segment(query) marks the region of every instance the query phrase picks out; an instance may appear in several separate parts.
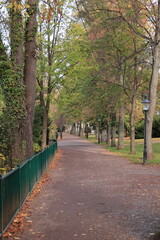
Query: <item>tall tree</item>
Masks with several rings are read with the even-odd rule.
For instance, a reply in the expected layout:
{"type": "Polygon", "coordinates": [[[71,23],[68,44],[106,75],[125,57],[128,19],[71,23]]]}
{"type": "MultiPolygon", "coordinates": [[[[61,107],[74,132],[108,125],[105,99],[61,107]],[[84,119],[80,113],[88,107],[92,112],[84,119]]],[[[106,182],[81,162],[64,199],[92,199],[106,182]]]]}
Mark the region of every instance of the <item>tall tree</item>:
{"type": "Polygon", "coordinates": [[[47,4],[43,4],[40,6],[39,27],[39,35],[38,39],[39,49],[39,58],[37,67],[38,69],[37,74],[37,80],[40,90],[40,104],[42,108],[43,114],[42,119],[43,117],[42,141],[42,149],[46,148],[47,142],[48,120],[51,101],[51,98],[59,85],[61,84],[61,80],[63,75],[63,70],[61,76],[58,70],[63,69],[66,58],[63,51],[61,46],[63,37],[62,36],[62,30],[64,22],[64,18],[65,12],[62,17],[63,8],[65,7],[66,1],[62,1],[56,2],[58,1],[51,1],[47,4]]]}
{"type": "MultiPolygon", "coordinates": [[[[107,24],[109,21],[112,25],[117,22],[120,31],[116,33],[114,42],[120,38],[117,38],[117,34],[123,34],[124,30],[129,29],[132,34],[137,35],[134,39],[138,38],[142,38],[144,42],[144,50],[146,46],[146,52],[151,49],[150,53],[153,58],[152,65],[151,78],[149,86],[150,105],[150,109],[148,113],[147,124],[147,144],[148,154],[147,158],[152,158],[153,155],[152,150],[152,145],[151,141],[152,133],[152,126],[153,118],[155,110],[158,79],[159,65],[160,58],[159,57],[160,50],[159,47],[159,21],[160,1],[144,0],[146,1],[132,1],[121,0],[109,1],[107,2],[103,0],[99,2],[92,0],[82,0],[77,2],[81,15],[88,25],[92,27],[93,23],[94,23],[100,27],[94,28],[92,35],[96,35],[99,30],[99,36],[104,35],[106,26],[112,26],[107,24]],[[123,21],[125,24],[125,28],[122,29],[120,26],[123,21]],[[105,24],[105,19],[108,19],[105,24]]],[[[132,99],[133,109],[131,116],[132,119],[131,124],[132,133],[131,142],[131,152],[134,152],[134,144],[133,146],[134,138],[134,129],[133,122],[136,94],[131,94],[133,95],[132,99]]],[[[132,53],[135,53],[131,55],[135,62],[134,66],[135,68],[138,63],[136,59],[139,51],[140,54],[140,49],[138,45],[132,48],[137,51],[132,53]]],[[[136,74],[134,79],[135,83],[134,87],[131,92],[134,92],[137,79],[136,74]]],[[[124,61],[124,53],[121,52],[122,59],[120,60],[124,61]]],[[[120,45],[124,44],[124,41],[119,41],[120,45]]],[[[129,45],[125,45],[125,50],[126,48],[129,45]]],[[[152,58],[150,57],[148,60],[152,58]]]]}
{"type": "Polygon", "coordinates": [[[33,145],[32,136],[33,138],[32,130],[34,111],[35,88],[36,70],[36,40],[37,22],[36,18],[37,12],[37,7],[38,1],[28,0],[26,5],[24,6],[20,0],[11,1],[8,7],[9,8],[10,26],[10,47],[11,51],[10,58],[8,56],[8,61],[10,61],[9,68],[7,69],[6,76],[2,80],[3,89],[6,108],[5,109],[5,113],[7,117],[8,131],[10,142],[10,153],[12,161],[11,166],[12,167],[17,163],[33,155],[33,145]],[[22,12],[27,6],[27,15],[23,16],[22,12]],[[26,23],[24,27],[24,25],[24,18],[26,23]]]}
{"type": "Polygon", "coordinates": [[[147,115],[147,124],[146,128],[147,130],[146,134],[147,148],[147,159],[153,158],[152,141],[151,142],[152,136],[152,130],[153,118],[155,113],[157,93],[157,89],[159,76],[160,54],[160,1],[147,0],[145,1],[131,1],[128,3],[125,1],[117,1],[118,5],[117,10],[121,17],[137,35],[145,39],[149,43],[152,50],[152,66],[151,77],[149,85],[149,90],[150,108],[147,115]],[[129,16],[129,10],[131,14],[129,16]],[[126,9],[127,6],[127,11],[126,9]]]}
{"type": "Polygon", "coordinates": [[[26,157],[30,157],[34,154],[33,147],[33,124],[34,114],[35,100],[36,78],[36,59],[37,61],[36,50],[37,46],[36,45],[37,21],[38,1],[39,0],[28,0],[27,3],[29,6],[27,10],[28,15],[25,28],[25,54],[24,71],[24,75],[25,97],[25,117],[23,122],[24,126],[23,133],[23,138],[25,142],[25,151],[26,157]]]}

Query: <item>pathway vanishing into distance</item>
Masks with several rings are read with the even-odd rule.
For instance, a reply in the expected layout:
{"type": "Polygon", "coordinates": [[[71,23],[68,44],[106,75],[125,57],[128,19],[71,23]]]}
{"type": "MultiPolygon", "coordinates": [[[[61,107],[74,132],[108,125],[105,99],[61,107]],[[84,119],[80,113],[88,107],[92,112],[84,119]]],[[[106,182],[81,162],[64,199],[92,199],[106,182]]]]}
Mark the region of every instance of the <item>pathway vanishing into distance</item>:
{"type": "Polygon", "coordinates": [[[100,146],[74,136],[68,135],[64,135],[64,139],[58,142],[59,150],[63,153],[56,167],[50,172],[50,179],[40,193],[34,200],[31,206],[32,215],[30,216],[31,226],[25,227],[24,232],[18,237],[22,240],[35,240],[39,239],[52,240],[137,240],[160,239],[160,237],[154,235],[160,228],[160,167],[136,165],[127,160],[106,151],[100,146]]]}

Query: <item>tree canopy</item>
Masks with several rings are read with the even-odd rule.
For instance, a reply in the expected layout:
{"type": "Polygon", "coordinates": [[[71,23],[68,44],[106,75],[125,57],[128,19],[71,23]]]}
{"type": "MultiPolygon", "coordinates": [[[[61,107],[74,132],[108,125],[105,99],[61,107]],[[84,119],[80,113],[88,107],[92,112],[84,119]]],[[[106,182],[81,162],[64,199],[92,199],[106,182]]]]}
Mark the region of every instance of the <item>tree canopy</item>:
{"type": "Polygon", "coordinates": [[[34,145],[44,149],[48,143],[53,132],[62,127],[75,126],[79,129],[78,134],[82,134],[88,126],[98,130],[97,119],[99,115],[102,120],[101,124],[107,133],[108,139],[114,139],[117,130],[118,148],[123,148],[124,133],[125,129],[130,135],[131,142],[130,151],[133,155],[135,151],[134,141],[135,137],[135,125],[142,121],[143,115],[139,110],[143,96],[147,95],[150,101],[150,108],[147,114],[147,138],[148,158],[152,158],[153,154],[151,141],[153,120],[155,115],[155,111],[159,108],[156,104],[159,97],[157,93],[159,88],[158,82],[159,78],[160,44],[160,1],[146,0],[131,1],[121,0],[108,1],[84,0],[75,1],[69,0],[26,1],[15,0],[8,2],[1,2],[0,7],[0,100],[0,109],[1,151],[2,161],[1,168],[5,163],[10,169],[34,154],[34,145]]]}

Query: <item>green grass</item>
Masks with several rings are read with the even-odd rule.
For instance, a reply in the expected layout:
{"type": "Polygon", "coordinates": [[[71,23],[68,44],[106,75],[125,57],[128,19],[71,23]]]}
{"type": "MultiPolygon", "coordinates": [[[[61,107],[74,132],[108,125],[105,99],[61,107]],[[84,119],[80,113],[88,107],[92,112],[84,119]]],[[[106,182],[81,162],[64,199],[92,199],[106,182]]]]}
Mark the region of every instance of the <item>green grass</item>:
{"type": "MultiPolygon", "coordinates": [[[[144,147],[143,142],[145,140],[141,139],[136,139],[135,144],[136,153],[133,155],[130,154],[130,144],[129,146],[130,141],[129,139],[125,139],[125,148],[122,150],[117,150],[117,148],[116,147],[112,147],[108,146],[104,143],[99,144],[102,145],[103,145],[105,149],[106,149],[111,152],[113,152],[120,156],[125,157],[134,163],[139,164],[141,164],[143,161],[143,151],[144,147]]],[[[155,141],[160,141],[159,137],[158,138],[152,139],[153,145],[154,158],[155,157],[153,160],[148,160],[147,163],[150,164],[160,164],[160,143],[159,143],[155,141]]],[[[97,141],[94,135],[90,135],[88,140],[92,142],[97,144],[97,141]]]]}

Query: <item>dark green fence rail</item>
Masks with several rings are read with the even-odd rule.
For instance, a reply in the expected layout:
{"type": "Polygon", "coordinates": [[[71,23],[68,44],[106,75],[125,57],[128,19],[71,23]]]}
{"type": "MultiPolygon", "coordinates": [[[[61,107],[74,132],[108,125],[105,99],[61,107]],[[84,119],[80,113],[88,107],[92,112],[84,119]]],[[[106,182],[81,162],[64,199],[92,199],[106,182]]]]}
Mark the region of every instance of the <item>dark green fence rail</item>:
{"type": "Polygon", "coordinates": [[[30,159],[26,160],[23,164],[18,166],[13,170],[4,176],[0,175],[0,236],[4,232],[11,222],[13,218],[20,209],[24,203],[27,197],[31,192],[34,186],[38,181],[45,170],[49,165],[52,160],[55,153],[57,149],[57,142],[55,142],[55,143],[30,159]]]}

